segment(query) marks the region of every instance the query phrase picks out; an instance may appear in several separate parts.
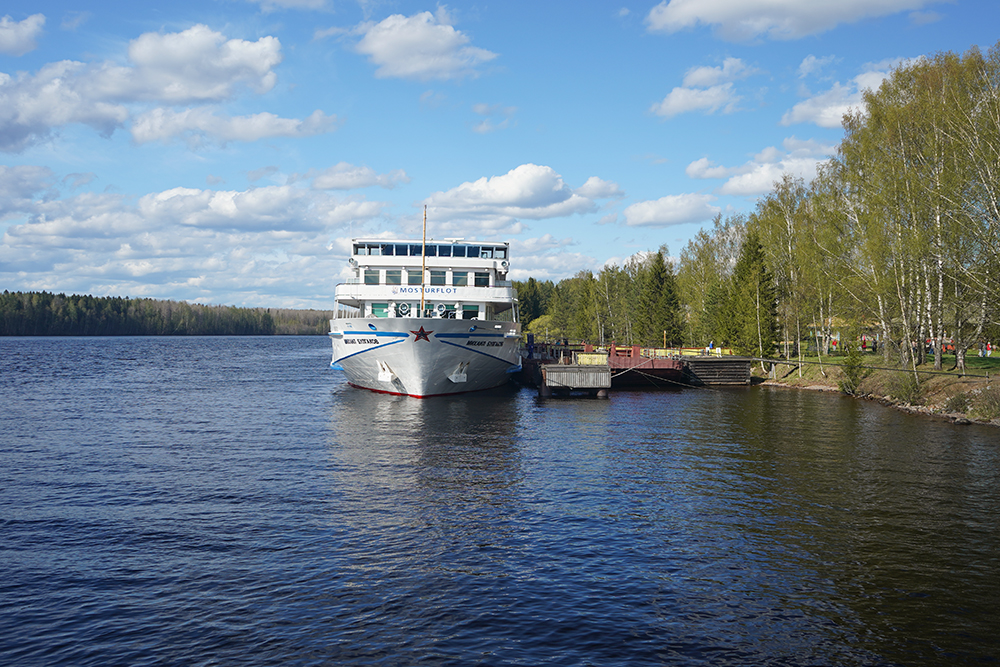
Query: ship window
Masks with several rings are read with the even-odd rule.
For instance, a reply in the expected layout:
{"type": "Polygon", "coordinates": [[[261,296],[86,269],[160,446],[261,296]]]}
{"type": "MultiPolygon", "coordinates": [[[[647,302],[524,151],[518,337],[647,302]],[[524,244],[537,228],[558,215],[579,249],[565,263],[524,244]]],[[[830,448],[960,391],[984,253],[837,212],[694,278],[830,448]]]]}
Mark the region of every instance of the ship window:
{"type": "Polygon", "coordinates": [[[430,273],[430,284],[433,285],[442,285],[442,286],[446,284],[446,272],[442,270],[432,270],[430,273]]]}
{"type": "Polygon", "coordinates": [[[427,245],[425,255],[431,257],[437,256],[437,245],[427,245]]]}
{"type": "Polygon", "coordinates": [[[368,246],[368,254],[373,256],[377,256],[381,254],[381,246],[377,244],[372,244],[368,246]]]}
{"type": "Polygon", "coordinates": [[[454,272],[453,275],[452,286],[468,286],[468,272],[454,272]]]}
{"type": "Polygon", "coordinates": [[[372,315],[376,317],[388,317],[388,303],[371,303],[372,311],[372,315]]]}
{"type": "Polygon", "coordinates": [[[408,256],[408,246],[404,244],[396,244],[395,247],[395,256],[408,256]]]}
{"type": "Polygon", "coordinates": [[[475,258],[479,257],[480,247],[476,246],[468,246],[466,249],[466,256],[470,258],[475,258]]]}
{"type": "Polygon", "coordinates": [[[489,273],[475,272],[474,283],[475,287],[489,287],[489,273]]]}
{"type": "Polygon", "coordinates": [[[394,246],[391,244],[383,244],[381,247],[381,254],[384,256],[393,256],[393,252],[394,246]]]}
{"type": "Polygon", "coordinates": [[[446,245],[442,245],[438,247],[439,256],[444,257],[448,257],[452,256],[452,246],[446,245]]]}
{"type": "Polygon", "coordinates": [[[494,254],[494,259],[506,259],[506,248],[496,248],[494,254]]]}
{"type": "Polygon", "coordinates": [[[417,270],[412,270],[407,272],[408,274],[408,285],[420,285],[422,282],[422,272],[417,270]]]}
{"type": "Polygon", "coordinates": [[[453,253],[452,257],[466,257],[466,246],[456,245],[452,249],[453,253]]]}
{"type": "Polygon", "coordinates": [[[493,259],[493,248],[489,247],[483,247],[480,252],[480,259],[493,259]]]}
{"type": "Polygon", "coordinates": [[[479,305],[474,305],[464,304],[462,308],[462,319],[474,319],[478,317],[479,313],[479,305]]]}
{"type": "Polygon", "coordinates": [[[409,246],[409,256],[421,256],[421,245],[417,244],[413,244],[409,246]]]}
{"type": "Polygon", "coordinates": [[[354,244],[354,255],[367,255],[368,253],[366,245],[362,244],[354,244]]]}
{"type": "Polygon", "coordinates": [[[386,285],[401,285],[401,269],[391,269],[386,271],[386,285]]]}
{"type": "Polygon", "coordinates": [[[364,280],[366,285],[379,285],[379,270],[375,269],[366,269],[364,273],[364,280]]]}

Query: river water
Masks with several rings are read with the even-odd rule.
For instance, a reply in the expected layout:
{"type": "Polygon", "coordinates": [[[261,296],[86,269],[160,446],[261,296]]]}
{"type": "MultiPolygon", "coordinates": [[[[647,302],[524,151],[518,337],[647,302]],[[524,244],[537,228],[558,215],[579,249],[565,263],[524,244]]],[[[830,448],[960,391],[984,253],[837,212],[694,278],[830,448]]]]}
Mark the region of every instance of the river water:
{"type": "Polygon", "coordinates": [[[531,390],[504,389],[461,397],[421,400],[380,395],[349,387],[329,363],[329,343],[322,337],[0,339],[0,665],[895,665],[996,664],[1000,653],[1000,431],[980,426],[956,426],[829,394],[762,387],[612,394],[610,400],[540,399],[531,390]]]}

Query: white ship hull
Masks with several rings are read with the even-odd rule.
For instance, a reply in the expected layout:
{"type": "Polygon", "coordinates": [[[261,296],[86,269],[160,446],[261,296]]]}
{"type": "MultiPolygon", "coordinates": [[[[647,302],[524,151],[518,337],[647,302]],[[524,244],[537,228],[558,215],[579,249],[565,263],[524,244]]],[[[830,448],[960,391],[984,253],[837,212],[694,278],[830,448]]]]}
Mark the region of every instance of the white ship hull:
{"type": "Polygon", "coordinates": [[[373,391],[421,398],[483,390],[499,386],[507,382],[510,374],[520,370],[520,324],[512,322],[427,318],[398,318],[347,318],[333,320],[331,335],[333,350],[332,368],[343,370],[350,384],[373,391]]]}

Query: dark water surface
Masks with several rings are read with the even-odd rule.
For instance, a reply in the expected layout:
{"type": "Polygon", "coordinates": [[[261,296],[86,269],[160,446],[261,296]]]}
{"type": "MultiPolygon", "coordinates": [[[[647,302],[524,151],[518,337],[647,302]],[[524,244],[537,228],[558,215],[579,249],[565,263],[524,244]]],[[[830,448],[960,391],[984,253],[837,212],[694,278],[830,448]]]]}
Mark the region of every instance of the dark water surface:
{"type": "Polygon", "coordinates": [[[209,338],[0,339],[0,665],[943,665],[1000,663],[1000,430],[930,421],[833,395],[765,388],[613,394],[610,400],[539,400],[532,391],[508,389],[462,397],[421,400],[379,395],[348,387],[329,366],[329,344],[323,337],[209,338]]]}

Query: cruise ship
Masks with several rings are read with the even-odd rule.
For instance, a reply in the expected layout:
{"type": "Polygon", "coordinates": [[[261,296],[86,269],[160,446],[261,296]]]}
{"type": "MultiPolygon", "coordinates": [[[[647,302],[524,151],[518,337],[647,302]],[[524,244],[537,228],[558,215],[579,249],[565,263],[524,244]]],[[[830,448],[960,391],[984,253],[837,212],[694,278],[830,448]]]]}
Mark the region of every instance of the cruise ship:
{"type": "Polygon", "coordinates": [[[353,248],[349,262],[355,276],[335,288],[335,318],[329,321],[333,352],[331,367],[342,371],[351,385],[372,391],[423,398],[489,389],[506,383],[511,374],[520,371],[520,329],[516,291],[507,277],[510,257],[508,243],[466,241],[462,239],[430,240],[393,240],[360,238],[352,240],[353,248]]]}

